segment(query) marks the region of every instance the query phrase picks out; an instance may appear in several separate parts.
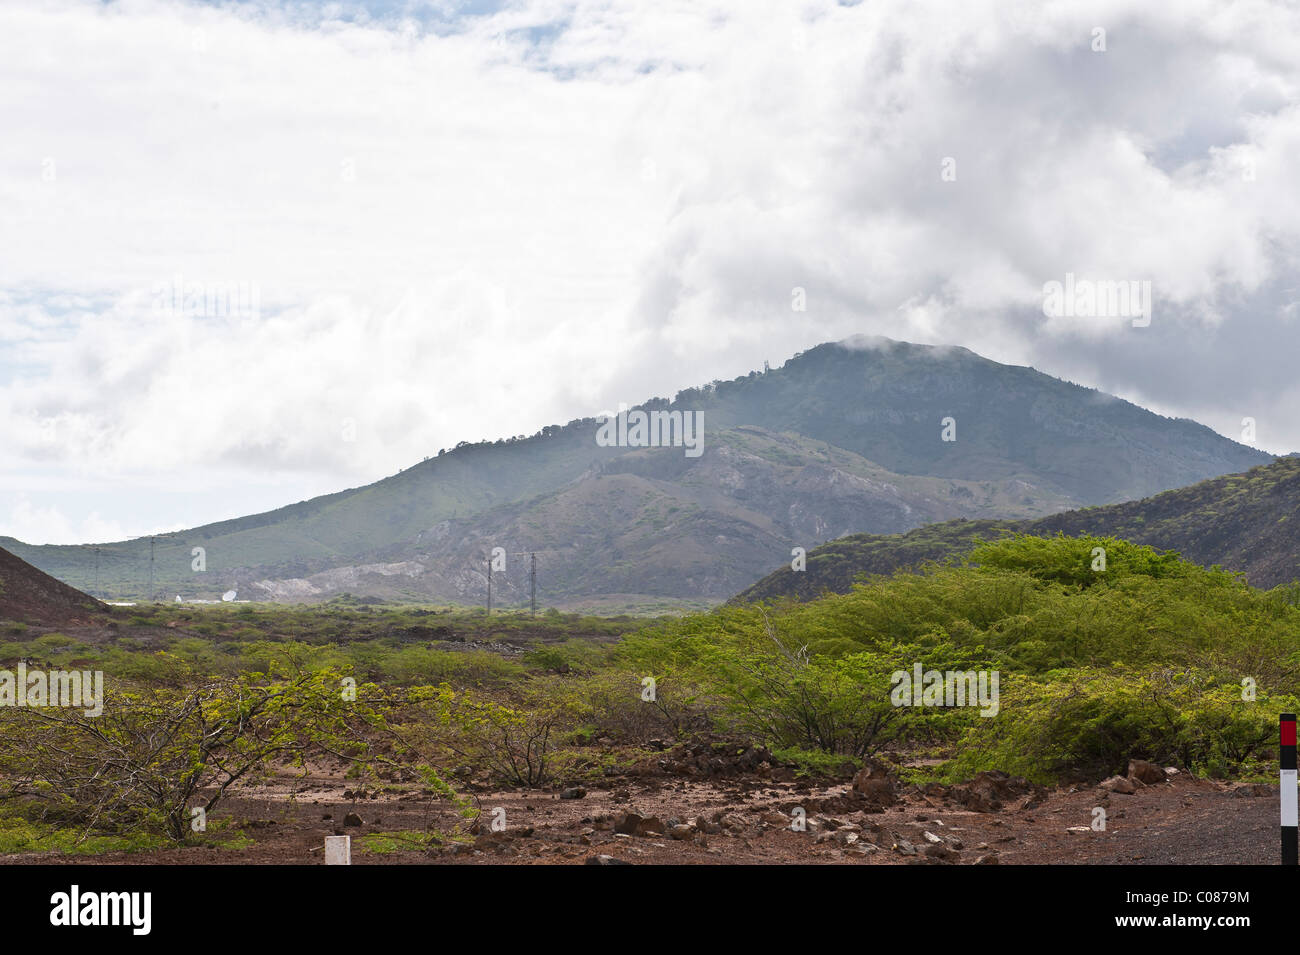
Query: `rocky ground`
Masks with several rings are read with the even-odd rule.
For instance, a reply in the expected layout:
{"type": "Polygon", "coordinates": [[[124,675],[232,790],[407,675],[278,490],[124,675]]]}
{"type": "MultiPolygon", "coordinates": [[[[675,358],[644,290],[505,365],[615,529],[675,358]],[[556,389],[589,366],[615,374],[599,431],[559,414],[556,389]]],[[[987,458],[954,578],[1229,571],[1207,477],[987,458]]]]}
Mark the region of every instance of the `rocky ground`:
{"type": "Polygon", "coordinates": [[[0,620],[22,621],[29,620],[52,626],[71,624],[87,624],[96,619],[105,617],[109,609],[101,603],[27,564],[5,549],[0,548],[0,620]]]}
{"type": "Polygon", "coordinates": [[[999,773],[986,773],[961,786],[905,786],[875,763],[850,781],[810,785],[774,771],[754,749],[719,768],[706,749],[694,754],[688,745],[600,785],[549,790],[482,791],[472,796],[483,815],[462,843],[427,850],[400,834],[453,828],[455,811],[427,790],[369,792],[351,789],[341,774],[319,766],[307,777],[285,775],[242,793],[212,815],[226,837],[243,833],[246,848],[191,847],[84,857],[29,853],[0,858],[2,863],[307,864],[321,863],[325,835],[352,834],[354,864],[854,864],[1257,864],[1277,861],[1278,792],[1274,786],[1222,784],[1134,761],[1128,775],[1096,785],[1048,790],[999,773]]]}

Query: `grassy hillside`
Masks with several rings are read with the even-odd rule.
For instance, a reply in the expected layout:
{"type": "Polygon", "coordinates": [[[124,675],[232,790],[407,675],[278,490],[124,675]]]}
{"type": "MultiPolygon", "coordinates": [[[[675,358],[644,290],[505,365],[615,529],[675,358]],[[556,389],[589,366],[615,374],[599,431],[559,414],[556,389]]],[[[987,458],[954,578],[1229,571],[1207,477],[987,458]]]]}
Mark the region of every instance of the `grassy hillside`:
{"type": "Polygon", "coordinates": [[[1224,476],[1134,502],[1071,511],[1029,521],[943,522],[899,535],[850,535],[810,552],[805,573],[792,573],[788,567],[775,571],[738,595],[737,600],[748,601],[790,596],[806,601],[824,592],[846,593],[861,574],[887,574],[898,568],[913,568],[928,560],[952,559],[966,552],[977,538],[989,539],[1013,533],[1113,536],[1175,552],[1202,566],[1218,565],[1244,574],[1251,585],[1268,588],[1300,579],[1300,457],[1287,457],[1245,473],[1224,476]]]}
{"type": "Polygon", "coordinates": [[[578,604],[589,594],[616,594],[632,604],[670,598],[718,602],[763,571],[774,556],[789,555],[793,546],[809,547],[856,526],[872,526],[902,530],[947,514],[1037,514],[1069,499],[1019,479],[979,482],[896,475],[850,452],[790,434],[776,435],[749,426],[715,434],[710,453],[696,459],[664,457],[652,449],[630,453],[551,494],[472,518],[447,522],[406,542],[368,554],[361,575],[323,566],[305,578],[294,576],[250,587],[249,595],[279,599],[325,599],[343,590],[379,593],[391,599],[484,602],[486,541],[504,547],[510,555],[505,571],[493,576],[497,605],[521,605],[529,598],[527,553],[538,554],[541,599],[549,603],[578,604]],[[413,577],[397,571],[416,563],[425,570],[413,577]]]}
{"type": "MultiPolygon", "coordinates": [[[[159,538],[155,546],[155,581],[159,595],[211,596],[213,591],[236,582],[238,569],[259,566],[305,567],[338,564],[347,558],[413,536],[440,521],[467,516],[562,485],[622,451],[598,447],[591,438],[597,423],[590,419],[520,440],[459,447],[371,485],[344,491],[256,515],[200,527],[159,538]],[[192,547],[205,547],[209,578],[197,577],[191,569],[192,547]]],[[[146,596],[149,573],[149,539],[143,538],[99,545],[99,590],[105,596],[135,599],[146,596]]],[[[89,590],[94,588],[96,554],[87,546],[31,546],[11,538],[0,538],[0,543],[52,575],[89,590]]]]}
{"type": "MultiPolygon", "coordinates": [[[[259,580],[297,579],[325,570],[373,563],[375,553],[402,546],[443,525],[461,534],[452,549],[485,551],[484,533],[574,523],[611,545],[635,529],[617,522],[630,506],[646,522],[638,504],[611,505],[607,495],[595,495],[585,509],[578,497],[567,497],[560,516],[524,513],[532,505],[551,509],[556,495],[597,473],[613,481],[615,462],[636,459],[623,473],[655,484],[678,507],[693,506],[696,520],[719,528],[719,541],[697,554],[695,543],[681,540],[682,566],[664,568],[680,582],[672,596],[692,600],[744,582],[738,575],[758,573],[793,546],[806,546],[846,533],[903,531],[927,521],[961,517],[1021,517],[1138,497],[1264,462],[1268,457],[1191,422],[1167,419],[1120,400],[1024,368],[997,364],[966,351],[866,340],[823,345],[794,357],[781,368],[681,392],[674,401],[654,398],[644,406],[703,412],[706,438],[703,459],[685,459],[681,448],[634,449],[597,447],[593,418],[547,428],[532,437],[458,447],[381,481],[262,514],[187,530],[157,542],[154,569],[157,595],[213,596],[223,588],[259,580]],[[746,425],[762,433],[791,435],[790,464],[817,486],[816,465],[837,468],[839,455],[891,476],[897,503],[886,507],[889,488],[876,495],[878,506],[853,512],[849,495],[805,495],[797,482],[760,501],[768,516],[804,511],[772,526],[770,539],[735,545],[726,529],[736,521],[761,529],[763,523],[735,513],[732,499],[715,508],[703,488],[691,484],[699,460],[724,473],[728,464],[711,458],[736,452],[736,437],[746,425]],[[932,499],[930,479],[965,482],[975,500],[942,499],[940,508],[914,506],[913,499],[932,499]],[[207,573],[191,572],[191,550],[206,549],[207,573]],[[941,420],[956,418],[956,441],[941,441],[941,420]],[[696,571],[695,564],[712,563],[722,571],[696,571]]],[[[0,543],[43,570],[82,589],[98,588],[100,595],[133,598],[148,595],[149,541],[113,542],[98,547],[33,546],[3,538],[0,543]]],[[[591,573],[582,585],[585,598],[624,591],[617,557],[611,574],[591,573]]],[[[531,549],[571,550],[572,537],[549,537],[528,542],[531,549]]],[[[658,575],[657,559],[622,576],[658,575]]],[[[457,565],[435,567],[442,576],[463,574],[457,565]]],[[[414,587],[418,594],[438,593],[442,584],[414,587]]],[[[674,545],[668,538],[654,541],[662,554],[674,545]]],[[[772,464],[780,449],[768,447],[763,453],[772,464]]],[[[637,586],[633,593],[659,593],[656,587],[637,586]]],[[[647,543],[627,542],[644,553],[647,543]]]]}
{"type": "Polygon", "coordinates": [[[751,422],[772,431],[797,432],[859,454],[896,473],[994,481],[1032,472],[1038,484],[1060,487],[1081,504],[1096,505],[1138,498],[1272,460],[1271,456],[1236,443],[1193,421],[1161,417],[1121,399],[1056,379],[1032,369],[989,361],[963,348],[942,348],[864,338],[814,347],[767,375],[753,374],[710,392],[691,393],[688,403],[706,408],[719,428],[751,422]],[[940,441],[942,418],[956,418],[957,441],[940,441]]]}

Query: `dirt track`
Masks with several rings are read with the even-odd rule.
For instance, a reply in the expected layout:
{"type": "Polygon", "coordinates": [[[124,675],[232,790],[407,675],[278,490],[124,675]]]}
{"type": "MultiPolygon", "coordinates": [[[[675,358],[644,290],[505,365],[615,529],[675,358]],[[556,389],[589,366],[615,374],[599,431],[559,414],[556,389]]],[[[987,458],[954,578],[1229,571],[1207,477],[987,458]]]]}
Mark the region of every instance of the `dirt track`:
{"type": "Polygon", "coordinates": [[[85,857],[30,853],[0,858],[2,863],[235,864],[319,864],[325,835],[345,831],[354,835],[353,864],[580,864],[600,854],[639,864],[970,864],[995,858],[999,864],[1272,864],[1278,860],[1277,793],[1276,787],[1230,787],[1181,775],[1131,795],[1107,794],[1096,788],[1051,792],[1040,804],[979,813],[915,791],[882,812],[808,812],[809,831],[793,832],[782,817],[792,805],[842,799],[848,785],[809,788],[748,777],[710,781],[667,778],[611,780],[610,789],[594,788],[582,799],[560,799],[558,792],[522,791],[478,794],[485,831],[459,850],[369,852],[359,835],[450,826],[455,819],[448,806],[420,793],[344,799],[345,782],[323,776],[272,785],[230,801],[212,817],[230,821],[226,836],[241,830],[254,844],[242,849],[195,847],[85,857]],[[614,820],[627,811],[658,818],[664,827],[702,817],[708,832],[673,840],[670,835],[624,835],[613,832],[614,820]],[[487,821],[498,806],[505,810],[505,833],[488,833],[487,821]],[[1091,829],[1097,805],[1107,808],[1106,831],[1091,829]],[[341,828],[349,810],[361,815],[363,826],[341,828]]]}

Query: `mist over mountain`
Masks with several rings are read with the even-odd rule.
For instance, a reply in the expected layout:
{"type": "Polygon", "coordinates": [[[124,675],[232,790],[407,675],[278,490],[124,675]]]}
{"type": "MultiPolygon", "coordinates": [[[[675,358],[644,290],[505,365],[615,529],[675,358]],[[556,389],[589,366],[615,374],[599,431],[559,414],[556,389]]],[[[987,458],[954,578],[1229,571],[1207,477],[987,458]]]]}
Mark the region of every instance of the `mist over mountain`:
{"type": "MultiPolygon", "coordinates": [[[[488,554],[499,546],[508,557],[492,583],[500,601],[518,603],[528,600],[528,553],[538,554],[539,602],[544,605],[691,605],[725,600],[792,554],[851,533],[895,534],[945,519],[1030,519],[1075,508],[1137,499],[1273,460],[1194,422],[1162,417],[1126,401],[1022,367],[995,363],[962,348],[937,348],[864,337],[820,345],[772,369],[646,401],[640,410],[692,413],[703,423],[703,453],[692,457],[681,447],[604,447],[597,443],[598,419],[583,418],[519,439],[459,446],[378,482],[249,517],[200,527],[157,539],[153,572],[157,597],[211,598],[231,587],[248,600],[319,601],[345,593],[396,600],[480,603],[486,598],[488,554]]],[[[116,597],[148,597],[150,544],[148,538],[92,546],[34,546],[0,538],[11,551],[71,585],[116,597]]]]}

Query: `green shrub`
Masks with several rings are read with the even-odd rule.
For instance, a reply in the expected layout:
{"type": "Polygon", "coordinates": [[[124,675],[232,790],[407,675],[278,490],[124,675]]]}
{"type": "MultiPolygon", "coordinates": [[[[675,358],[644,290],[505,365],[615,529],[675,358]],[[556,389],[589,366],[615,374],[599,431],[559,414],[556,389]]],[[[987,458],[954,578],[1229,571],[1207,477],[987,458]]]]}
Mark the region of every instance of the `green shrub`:
{"type": "Polygon", "coordinates": [[[1162,668],[1152,671],[1079,669],[1049,674],[1047,679],[1013,677],[1002,680],[1002,706],[998,717],[974,723],[962,741],[959,755],[944,773],[951,779],[965,778],[980,770],[997,769],[1047,783],[1071,775],[1095,780],[1125,771],[1129,758],[1140,758],[1213,775],[1258,772],[1258,763],[1276,743],[1278,712],[1297,706],[1295,697],[1259,694],[1254,701],[1242,700],[1242,685],[1207,672],[1162,668]]]}

